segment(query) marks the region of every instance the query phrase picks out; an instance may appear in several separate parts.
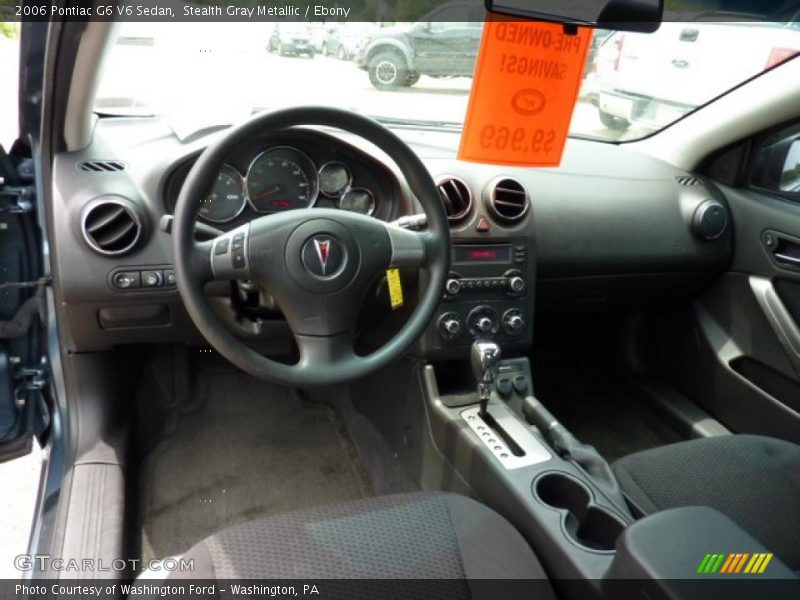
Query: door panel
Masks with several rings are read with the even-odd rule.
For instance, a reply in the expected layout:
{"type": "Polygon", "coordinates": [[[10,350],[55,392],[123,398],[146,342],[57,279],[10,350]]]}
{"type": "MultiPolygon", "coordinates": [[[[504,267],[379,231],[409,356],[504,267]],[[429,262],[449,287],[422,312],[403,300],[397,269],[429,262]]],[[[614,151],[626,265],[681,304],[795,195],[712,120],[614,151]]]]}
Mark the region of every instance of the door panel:
{"type": "Polygon", "coordinates": [[[659,325],[660,344],[670,380],[734,432],[770,435],[800,443],[800,267],[775,259],[775,240],[764,232],[779,232],[788,238],[800,238],[800,205],[788,199],[746,188],[719,186],[726,197],[730,209],[735,241],[733,261],[728,272],[707,289],[689,310],[664,318],[659,325]]]}

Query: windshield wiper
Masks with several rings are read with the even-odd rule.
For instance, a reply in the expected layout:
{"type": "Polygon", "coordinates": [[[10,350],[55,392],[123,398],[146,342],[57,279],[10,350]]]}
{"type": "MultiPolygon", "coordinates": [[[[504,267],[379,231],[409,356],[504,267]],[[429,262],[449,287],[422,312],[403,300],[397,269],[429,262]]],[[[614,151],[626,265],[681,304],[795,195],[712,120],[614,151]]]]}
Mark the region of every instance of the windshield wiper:
{"type": "Polygon", "coordinates": [[[377,116],[373,116],[374,119],[385,125],[399,127],[404,127],[416,129],[421,129],[440,130],[445,129],[449,131],[461,131],[463,126],[462,123],[447,121],[436,121],[417,119],[412,119],[377,116]]]}

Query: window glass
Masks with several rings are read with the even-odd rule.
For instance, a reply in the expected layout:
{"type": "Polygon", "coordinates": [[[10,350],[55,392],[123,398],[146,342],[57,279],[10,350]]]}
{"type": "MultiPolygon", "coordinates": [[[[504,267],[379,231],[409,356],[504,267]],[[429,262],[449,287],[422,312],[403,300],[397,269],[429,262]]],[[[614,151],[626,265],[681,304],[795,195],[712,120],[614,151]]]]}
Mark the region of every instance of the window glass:
{"type": "Polygon", "coordinates": [[[800,139],[796,139],[792,143],[790,147],[781,173],[780,186],[781,191],[795,192],[800,193],[800,139]]]}
{"type": "Polygon", "coordinates": [[[0,143],[8,150],[18,134],[18,87],[19,65],[19,23],[0,22],[0,143]]]}
{"type": "Polygon", "coordinates": [[[752,184],[761,189],[783,193],[800,194],[800,124],[795,124],[770,135],[758,143],[754,157],[752,171],[752,184]]]}

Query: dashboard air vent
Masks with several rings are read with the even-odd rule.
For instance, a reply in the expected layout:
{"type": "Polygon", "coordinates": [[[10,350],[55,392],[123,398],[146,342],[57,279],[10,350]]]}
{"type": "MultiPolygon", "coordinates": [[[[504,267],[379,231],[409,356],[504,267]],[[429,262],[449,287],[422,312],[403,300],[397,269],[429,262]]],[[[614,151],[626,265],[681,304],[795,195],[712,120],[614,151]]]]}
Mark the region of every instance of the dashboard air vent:
{"type": "Polygon", "coordinates": [[[143,231],[143,225],[140,217],[130,203],[125,199],[114,197],[104,197],[89,204],[84,210],[81,222],[81,231],[86,242],[96,251],[102,254],[111,256],[122,255],[132,250],[140,239],[143,231]]]}
{"type": "Polygon", "coordinates": [[[450,222],[457,222],[463,219],[468,215],[472,208],[472,194],[470,188],[461,180],[451,176],[439,178],[437,186],[447,215],[450,222]]]}
{"type": "Polygon", "coordinates": [[[701,183],[699,178],[695,176],[680,176],[676,178],[678,184],[684,187],[695,187],[700,185],[701,183]]]}
{"type": "Polygon", "coordinates": [[[529,208],[529,200],[527,192],[520,182],[514,179],[508,178],[502,178],[490,184],[488,191],[487,203],[488,207],[495,217],[499,220],[507,222],[513,222],[518,221],[526,215],[529,208]]]}
{"type": "Polygon", "coordinates": [[[79,170],[90,173],[109,173],[123,171],[127,168],[124,162],[113,160],[91,160],[81,162],[78,166],[79,170]]]}

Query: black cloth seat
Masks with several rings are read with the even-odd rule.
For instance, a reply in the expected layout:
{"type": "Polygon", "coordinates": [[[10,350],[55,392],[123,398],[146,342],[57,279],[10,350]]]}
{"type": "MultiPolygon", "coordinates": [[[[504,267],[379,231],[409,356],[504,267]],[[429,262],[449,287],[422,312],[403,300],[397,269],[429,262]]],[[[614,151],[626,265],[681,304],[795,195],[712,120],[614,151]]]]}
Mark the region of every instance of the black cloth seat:
{"type": "Polygon", "coordinates": [[[800,570],[800,454],[800,445],[768,437],[745,435],[733,435],[692,440],[640,452],[623,458],[614,463],[613,468],[625,496],[641,513],[646,514],[681,506],[709,506],[727,515],[773,552],[795,571],[800,570]]]}
{"type": "MultiPolygon", "coordinates": [[[[511,524],[493,510],[464,496],[455,494],[420,492],[377,497],[255,519],[224,529],[192,547],[182,558],[194,560],[194,572],[169,576],[198,579],[419,579],[455,580],[476,579],[547,579],[543,568],[526,542],[511,524]]],[[[466,581],[455,587],[449,586],[445,595],[463,597],[475,597],[474,588],[466,581]]],[[[535,582],[535,598],[553,598],[549,584],[535,582]]]]}

